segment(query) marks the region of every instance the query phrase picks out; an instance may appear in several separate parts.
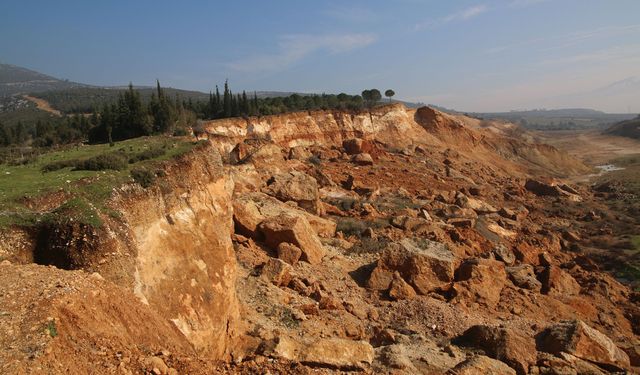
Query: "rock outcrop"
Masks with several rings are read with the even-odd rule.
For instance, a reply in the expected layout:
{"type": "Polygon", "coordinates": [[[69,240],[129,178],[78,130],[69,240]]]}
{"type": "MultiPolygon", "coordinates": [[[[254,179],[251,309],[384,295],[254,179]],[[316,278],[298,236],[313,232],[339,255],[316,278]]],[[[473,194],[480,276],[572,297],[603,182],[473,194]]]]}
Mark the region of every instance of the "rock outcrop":
{"type": "Polygon", "coordinates": [[[630,365],[629,356],[612,342],[607,336],[596,330],[590,327],[582,321],[577,320],[554,325],[548,328],[539,335],[538,340],[538,349],[547,352],[555,354],[568,353],[582,359],[602,365],[609,366],[614,369],[623,370],[629,369],[630,365]]]}
{"type": "Polygon", "coordinates": [[[298,247],[302,251],[301,259],[312,264],[317,264],[321,262],[326,252],[311,226],[304,217],[295,215],[281,214],[281,215],[266,219],[261,223],[259,228],[263,235],[266,244],[275,250],[280,244],[284,242],[292,244],[298,247]]]}
{"type": "Polygon", "coordinates": [[[341,369],[363,369],[372,363],[374,356],[374,352],[373,348],[369,343],[362,341],[355,341],[336,338],[322,339],[310,341],[300,341],[287,337],[280,337],[273,351],[273,356],[280,358],[313,365],[318,365],[341,369]]]}
{"type": "Polygon", "coordinates": [[[426,294],[436,289],[448,285],[453,279],[457,260],[444,244],[426,240],[419,240],[405,239],[397,243],[390,244],[383,252],[368,280],[368,287],[375,289],[384,290],[388,289],[392,281],[394,272],[398,272],[419,294],[426,294]]]}

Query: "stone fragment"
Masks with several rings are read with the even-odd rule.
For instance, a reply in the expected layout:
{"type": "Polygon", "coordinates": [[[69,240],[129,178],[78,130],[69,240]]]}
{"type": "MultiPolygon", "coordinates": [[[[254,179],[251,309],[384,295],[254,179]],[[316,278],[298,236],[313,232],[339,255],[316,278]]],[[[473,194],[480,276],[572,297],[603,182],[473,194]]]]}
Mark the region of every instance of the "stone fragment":
{"type": "Polygon", "coordinates": [[[477,325],[469,328],[458,338],[458,341],[465,345],[481,349],[490,357],[501,361],[514,368],[519,375],[528,374],[530,366],[536,363],[536,344],[534,338],[519,334],[510,329],[499,327],[492,327],[484,325],[477,325]]]}
{"type": "Polygon", "coordinates": [[[263,267],[261,273],[261,277],[277,286],[287,286],[292,278],[292,269],[290,265],[286,263],[279,259],[270,258],[267,262],[263,267]]]}
{"type": "Polygon", "coordinates": [[[286,214],[281,215],[267,219],[260,224],[260,230],[263,234],[267,245],[275,249],[283,242],[291,243],[301,249],[302,253],[302,259],[312,264],[317,264],[321,262],[326,252],[322,244],[305,218],[303,217],[286,214]]]}
{"type": "Polygon", "coordinates": [[[403,370],[416,370],[411,361],[408,357],[406,352],[406,348],[401,344],[396,344],[394,345],[389,345],[385,347],[381,350],[381,359],[382,363],[391,368],[403,370]]]}
{"type": "Polygon", "coordinates": [[[371,364],[374,358],[374,351],[372,346],[365,341],[355,341],[337,338],[319,339],[313,341],[299,340],[284,336],[281,336],[273,351],[272,356],[313,366],[319,366],[330,367],[340,369],[365,369],[371,364]]]}
{"type": "Polygon", "coordinates": [[[373,159],[371,155],[367,153],[361,153],[359,154],[354,155],[351,159],[352,162],[358,165],[364,166],[373,165],[374,163],[373,159]]]}
{"type": "Polygon", "coordinates": [[[528,264],[522,264],[520,265],[511,267],[507,267],[506,270],[512,282],[517,286],[524,289],[527,289],[539,292],[542,286],[541,282],[537,280],[534,270],[533,266],[528,264]]]}
{"type": "Polygon", "coordinates": [[[503,288],[507,278],[503,262],[490,259],[472,258],[465,261],[459,268],[456,274],[456,282],[453,286],[454,294],[455,298],[471,301],[483,304],[490,307],[494,307],[500,301],[500,294],[503,288]]]}
{"type": "Polygon", "coordinates": [[[606,366],[610,366],[619,370],[627,370],[631,367],[629,357],[624,351],[619,348],[604,334],[590,327],[581,320],[572,320],[574,321],[563,322],[549,327],[538,336],[538,350],[554,354],[559,355],[563,352],[568,353],[584,360],[606,366]]]}
{"type": "Polygon", "coordinates": [[[297,264],[302,254],[302,250],[297,246],[287,242],[282,242],[277,246],[278,259],[279,259],[293,266],[297,264]]]}
{"type": "Polygon", "coordinates": [[[506,265],[510,265],[514,264],[516,259],[514,253],[508,247],[503,244],[499,244],[494,247],[493,252],[494,255],[496,259],[501,261],[505,263],[506,265]]]}
{"type": "Polygon", "coordinates": [[[275,198],[260,192],[242,194],[233,201],[234,212],[233,217],[236,229],[242,234],[255,239],[260,239],[258,227],[260,223],[266,219],[285,213],[291,215],[303,217],[307,220],[318,236],[329,238],[335,236],[336,223],[287,204],[275,198]]]}
{"type": "Polygon", "coordinates": [[[263,191],[268,194],[273,196],[283,202],[291,201],[296,202],[298,206],[316,215],[321,214],[321,208],[319,196],[318,185],[316,179],[303,172],[297,171],[293,171],[285,173],[277,174],[271,177],[267,183],[267,187],[263,191]]]}
{"type": "Polygon", "coordinates": [[[393,275],[393,279],[389,288],[388,293],[390,298],[394,300],[398,300],[411,299],[415,297],[416,293],[414,289],[403,279],[397,271],[393,275]]]}
{"type": "Polygon", "coordinates": [[[457,264],[456,259],[446,245],[428,240],[407,238],[401,241],[389,244],[382,254],[368,281],[369,287],[382,290],[388,289],[393,279],[393,272],[398,271],[402,278],[412,286],[418,294],[424,295],[448,284],[453,280],[455,268],[457,264]]]}
{"type": "Polygon", "coordinates": [[[572,295],[576,295],[580,293],[581,288],[577,281],[568,273],[559,267],[555,266],[549,266],[541,273],[540,278],[542,285],[542,293],[555,296],[572,295]]]}
{"type": "Polygon", "coordinates": [[[462,375],[477,375],[481,374],[504,375],[516,375],[516,371],[501,361],[484,356],[478,355],[465,360],[454,367],[450,372],[451,374],[462,375]]]}

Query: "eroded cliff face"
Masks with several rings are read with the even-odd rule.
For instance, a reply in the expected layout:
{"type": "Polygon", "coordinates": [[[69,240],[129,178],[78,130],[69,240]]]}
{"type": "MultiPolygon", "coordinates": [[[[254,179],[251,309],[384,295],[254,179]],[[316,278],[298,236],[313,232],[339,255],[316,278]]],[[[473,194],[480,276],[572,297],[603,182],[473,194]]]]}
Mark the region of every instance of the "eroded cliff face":
{"type": "Polygon", "coordinates": [[[233,188],[231,181],[223,171],[220,155],[210,144],[197,146],[193,151],[162,165],[163,175],[154,185],[146,189],[136,184],[128,184],[113,190],[108,206],[113,215],[102,214],[104,224],[98,228],[72,221],[59,224],[45,224],[28,230],[17,228],[2,235],[7,241],[1,252],[3,258],[15,263],[35,263],[55,266],[62,269],[96,272],[119,287],[131,292],[155,314],[174,324],[190,343],[198,354],[210,359],[225,359],[234,335],[238,312],[238,305],[235,292],[236,262],[231,241],[233,230],[231,196],[233,188]]]}
{"type": "Polygon", "coordinates": [[[267,140],[286,150],[290,148],[316,146],[341,148],[343,141],[354,137],[375,141],[390,149],[412,150],[419,146],[441,149],[452,149],[471,157],[494,159],[488,164],[494,164],[504,170],[522,169],[523,164],[531,171],[552,171],[559,175],[585,173],[589,169],[577,160],[551,146],[530,142],[529,137],[518,135],[511,124],[495,124],[487,129],[478,125],[479,120],[447,114],[429,107],[409,109],[400,104],[390,104],[359,112],[329,111],[314,111],[257,117],[227,119],[207,121],[202,124],[210,138],[223,154],[230,152],[236,145],[244,141],[267,140]],[[496,153],[503,157],[495,159],[496,153]]]}
{"type": "Polygon", "coordinates": [[[289,148],[300,146],[340,146],[343,140],[356,137],[375,140],[393,147],[404,147],[416,144],[423,144],[436,141],[415,123],[412,110],[407,110],[401,103],[374,108],[369,112],[319,111],[299,112],[282,115],[275,115],[243,119],[239,118],[208,121],[203,124],[205,128],[216,144],[220,146],[221,150],[228,152],[238,143],[245,139],[258,138],[267,138],[279,146],[289,148]]]}
{"type": "Polygon", "coordinates": [[[232,188],[223,172],[219,154],[209,146],[203,148],[167,165],[165,169],[166,176],[158,186],[145,190],[129,185],[115,194],[111,204],[123,213],[123,219],[128,228],[129,240],[125,246],[132,250],[133,279],[129,285],[140,299],[166,318],[172,321],[194,346],[199,353],[215,358],[224,358],[238,311],[235,293],[236,264],[231,239],[233,229],[230,193],[232,188]]]}

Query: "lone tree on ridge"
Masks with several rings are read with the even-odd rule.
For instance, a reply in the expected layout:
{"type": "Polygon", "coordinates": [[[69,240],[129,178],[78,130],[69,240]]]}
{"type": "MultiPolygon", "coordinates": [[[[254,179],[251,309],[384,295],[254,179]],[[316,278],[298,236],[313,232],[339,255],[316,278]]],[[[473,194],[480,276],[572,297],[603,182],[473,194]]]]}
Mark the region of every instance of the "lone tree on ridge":
{"type": "Polygon", "coordinates": [[[389,102],[391,102],[391,99],[395,94],[394,90],[390,89],[387,89],[385,92],[385,96],[389,98],[389,102]]]}

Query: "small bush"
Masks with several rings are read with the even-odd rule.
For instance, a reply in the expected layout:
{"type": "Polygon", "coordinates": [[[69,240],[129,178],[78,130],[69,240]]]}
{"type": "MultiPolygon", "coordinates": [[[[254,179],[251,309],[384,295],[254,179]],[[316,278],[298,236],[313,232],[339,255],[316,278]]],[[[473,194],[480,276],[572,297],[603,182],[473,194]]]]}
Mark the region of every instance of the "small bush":
{"type": "Polygon", "coordinates": [[[176,136],[185,136],[189,135],[186,128],[177,128],[176,130],[175,128],[173,135],[176,136]]]}
{"type": "Polygon", "coordinates": [[[320,165],[322,162],[322,161],[319,156],[315,155],[312,155],[307,159],[309,163],[316,165],[320,165]]]}
{"type": "Polygon", "coordinates": [[[77,165],[78,161],[77,159],[73,159],[71,160],[66,160],[58,161],[46,164],[40,169],[43,173],[55,171],[66,168],[71,167],[73,168],[77,165]]]}
{"type": "Polygon", "coordinates": [[[384,250],[391,240],[385,238],[379,239],[363,238],[353,246],[348,252],[350,254],[372,254],[379,253],[384,250]]]}
{"type": "Polygon", "coordinates": [[[141,161],[153,159],[162,156],[167,152],[164,148],[155,147],[157,148],[152,148],[139,153],[129,158],[129,164],[133,164],[141,161]]]}
{"type": "Polygon", "coordinates": [[[153,172],[145,168],[136,168],[131,171],[131,175],[135,182],[140,184],[143,188],[147,188],[151,186],[155,180],[156,176],[153,172]]]}
{"type": "Polygon", "coordinates": [[[122,153],[117,152],[115,153],[103,154],[87,159],[78,162],[73,170],[87,170],[91,171],[114,170],[121,170],[127,168],[127,160],[126,155],[122,153]]]}
{"type": "Polygon", "coordinates": [[[74,159],[58,161],[47,164],[41,168],[42,172],[51,172],[70,167],[74,170],[87,170],[91,171],[114,170],[121,170],[127,168],[127,159],[125,154],[121,152],[113,152],[115,153],[103,154],[97,155],[97,156],[82,160],[74,159]]]}
{"type": "Polygon", "coordinates": [[[342,232],[345,236],[349,236],[354,235],[360,237],[364,231],[369,227],[366,222],[362,220],[351,218],[340,218],[337,223],[336,231],[342,232]]]}

